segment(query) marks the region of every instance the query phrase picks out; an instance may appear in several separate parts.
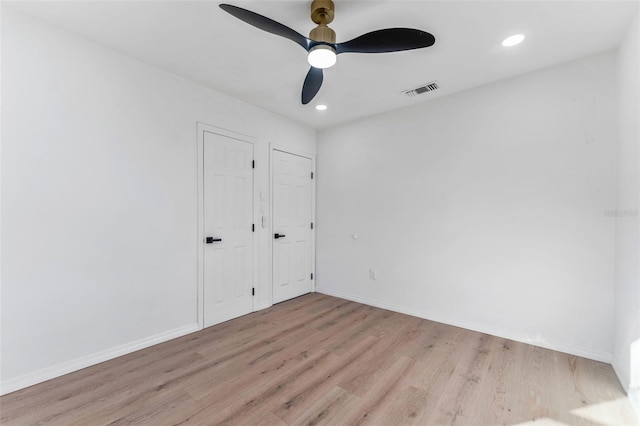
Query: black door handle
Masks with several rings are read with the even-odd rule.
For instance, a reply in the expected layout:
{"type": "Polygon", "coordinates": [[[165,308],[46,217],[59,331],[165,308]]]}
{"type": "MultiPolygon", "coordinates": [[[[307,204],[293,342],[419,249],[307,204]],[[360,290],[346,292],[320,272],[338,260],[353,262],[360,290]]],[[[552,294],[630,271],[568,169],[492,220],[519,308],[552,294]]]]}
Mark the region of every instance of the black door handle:
{"type": "Polygon", "coordinates": [[[207,237],[206,238],[206,244],[212,244],[214,242],[221,242],[222,240],[221,238],[207,237]]]}
{"type": "Polygon", "coordinates": [[[281,234],[276,233],[274,236],[275,239],[277,239],[285,237],[287,235],[281,234]]]}

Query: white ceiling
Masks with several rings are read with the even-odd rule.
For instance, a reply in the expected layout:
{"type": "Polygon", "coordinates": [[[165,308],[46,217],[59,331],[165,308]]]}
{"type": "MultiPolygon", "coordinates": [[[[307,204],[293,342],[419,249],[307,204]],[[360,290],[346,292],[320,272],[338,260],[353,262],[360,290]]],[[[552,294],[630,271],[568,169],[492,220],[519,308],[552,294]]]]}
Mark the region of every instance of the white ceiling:
{"type": "MultiPolygon", "coordinates": [[[[79,1],[11,2],[11,7],[41,20],[229,95],[319,129],[405,106],[544,67],[614,48],[619,43],[638,6],[638,1],[356,1],[335,0],[335,20],[330,26],[336,31],[338,43],[373,30],[392,27],[413,27],[433,33],[436,44],[428,49],[382,54],[344,54],[339,56],[337,65],[325,71],[324,84],[316,98],[307,106],[300,103],[301,86],[308,69],[305,51],[293,42],[258,30],[224,12],[213,1],[79,1]],[[411,98],[400,92],[434,80],[440,81],[441,90],[411,98]],[[521,45],[508,49],[500,45],[502,39],[514,33],[524,33],[527,38],[521,45]],[[320,112],[313,108],[318,103],[328,104],[328,110],[320,112]]],[[[224,0],[279,21],[306,36],[314,26],[309,17],[309,1],[250,1],[224,0]]]]}

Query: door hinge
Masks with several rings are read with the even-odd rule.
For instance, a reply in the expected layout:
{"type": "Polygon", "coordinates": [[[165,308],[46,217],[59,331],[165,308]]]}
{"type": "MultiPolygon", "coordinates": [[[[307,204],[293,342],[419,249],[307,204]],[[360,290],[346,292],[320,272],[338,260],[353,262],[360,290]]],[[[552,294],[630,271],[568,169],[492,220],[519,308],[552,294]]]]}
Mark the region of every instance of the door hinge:
{"type": "Polygon", "coordinates": [[[313,276],[314,276],[312,272],[311,274],[311,280],[313,280],[313,276]]]}
{"type": "Polygon", "coordinates": [[[252,296],[255,296],[255,288],[252,288],[252,296]]]}
{"type": "Polygon", "coordinates": [[[252,169],[255,169],[255,160],[252,160],[252,169]]]}
{"type": "Polygon", "coordinates": [[[252,224],[252,232],[255,232],[255,224],[252,224]]]}
{"type": "Polygon", "coordinates": [[[312,221],[311,225],[311,229],[314,229],[314,225],[312,221]]]}
{"type": "Polygon", "coordinates": [[[311,179],[315,178],[314,177],[314,172],[311,172],[311,179]]]}

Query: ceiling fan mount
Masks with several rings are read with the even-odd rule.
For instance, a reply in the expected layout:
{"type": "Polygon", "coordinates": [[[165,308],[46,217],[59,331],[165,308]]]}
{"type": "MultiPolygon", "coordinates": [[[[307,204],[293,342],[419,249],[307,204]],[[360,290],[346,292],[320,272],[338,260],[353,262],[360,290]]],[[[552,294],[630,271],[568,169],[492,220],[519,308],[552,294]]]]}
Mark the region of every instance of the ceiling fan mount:
{"type": "Polygon", "coordinates": [[[311,19],[317,26],[311,30],[308,38],[288,27],[271,19],[248,10],[228,4],[219,4],[223,10],[241,20],[261,30],[289,39],[304,48],[308,53],[308,61],[311,67],[303,83],[301,100],[303,104],[309,103],[319,91],[323,81],[323,69],[333,66],[336,62],[337,55],[343,53],[384,53],[418,49],[431,46],[435,43],[435,37],[427,32],[410,28],[390,28],[369,32],[346,42],[336,43],[336,32],[327,25],[333,21],[335,14],[334,2],[330,0],[313,0],[310,7],[311,19]]]}
{"type": "Polygon", "coordinates": [[[331,0],[313,0],[311,4],[311,20],[315,23],[319,25],[327,25],[332,22],[334,18],[335,10],[334,2],[331,0]]]}

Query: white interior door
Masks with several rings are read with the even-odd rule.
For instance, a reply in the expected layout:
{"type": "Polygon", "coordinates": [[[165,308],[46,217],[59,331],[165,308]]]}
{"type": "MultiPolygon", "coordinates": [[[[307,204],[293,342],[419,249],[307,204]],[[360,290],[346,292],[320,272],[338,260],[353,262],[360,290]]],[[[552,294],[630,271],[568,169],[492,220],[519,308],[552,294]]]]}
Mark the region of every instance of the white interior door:
{"type": "Polygon", "coordinates": [[[273,304],[308,293],[312,291],[312,283],[311,279],[312,267],[312,165],[311,159],[275,150],[272,157],[273,165],[273,263],[273,304]]]}
{"type": "Polygon", "coordinates": [[[253,308],[253,213],[253,144],[205,131],[203,148],[204,230],[205,237],[203,254],[204,270],[204,327],[210,326],[252,312],[253,308]]]}

